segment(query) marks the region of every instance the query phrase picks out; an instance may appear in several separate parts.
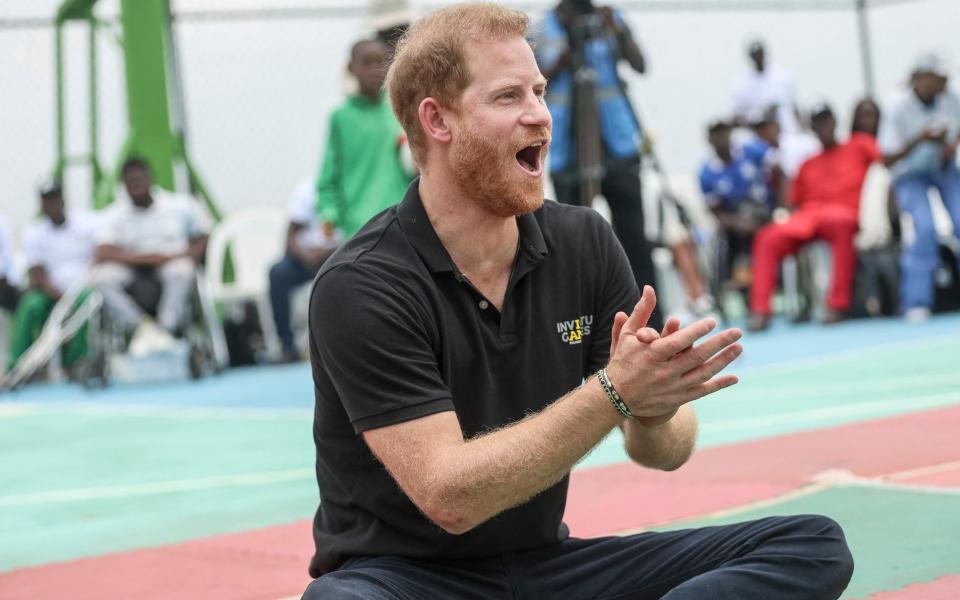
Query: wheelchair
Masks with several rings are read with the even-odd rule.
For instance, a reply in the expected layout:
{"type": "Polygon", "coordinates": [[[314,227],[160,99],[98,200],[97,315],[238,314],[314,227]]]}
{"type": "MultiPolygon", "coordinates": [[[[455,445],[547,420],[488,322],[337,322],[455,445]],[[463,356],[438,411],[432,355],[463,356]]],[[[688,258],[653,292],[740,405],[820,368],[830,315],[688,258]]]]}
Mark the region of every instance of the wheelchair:
{"type": "MultiPolygon", "coordinates": [[[[50,371],[51,379],[62,379],[64,374],[59,362],[59,350],[64,342],[80,332],[83,325],[87,323],[88,353],[71,371],[71,378],[89,389],[105,388],[113,379],[111,371],[116,363],[115,358],[126,353],[130,335],[120,325],[112,320],[105,308],[101,294],[91,287],[94,270],[90,271],[75,287],[64,294],[54,307],[39,337],[14,367],[0,382],[0,389],[14,389],[21,386],[45,367],[50,371]]],[[[181,333],[187,349],[183,371],[189,378],[196,379],[222,371],[228,363],[224,334],[202,270],[198,267],[188,313],[181,333]]],[[[147,271],[138,271],[127,291],[138,305],[148,314],[155,316],[160,292],[160,282],[147,271]]]]}

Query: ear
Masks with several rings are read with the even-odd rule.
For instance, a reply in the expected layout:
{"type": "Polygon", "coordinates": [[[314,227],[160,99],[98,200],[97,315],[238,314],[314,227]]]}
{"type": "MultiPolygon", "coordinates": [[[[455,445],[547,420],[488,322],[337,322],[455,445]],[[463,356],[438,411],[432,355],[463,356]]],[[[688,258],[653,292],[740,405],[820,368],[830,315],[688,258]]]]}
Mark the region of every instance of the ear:
{"type": "Polygon", "coordinates": [[[420,123],[427,137],[441,143],[445,144],[450,142],[452,138],[451,122],[452,112],[446,109],[435,99],[431,97],[427,97],[420,103],[418,112],[420,123]]]}

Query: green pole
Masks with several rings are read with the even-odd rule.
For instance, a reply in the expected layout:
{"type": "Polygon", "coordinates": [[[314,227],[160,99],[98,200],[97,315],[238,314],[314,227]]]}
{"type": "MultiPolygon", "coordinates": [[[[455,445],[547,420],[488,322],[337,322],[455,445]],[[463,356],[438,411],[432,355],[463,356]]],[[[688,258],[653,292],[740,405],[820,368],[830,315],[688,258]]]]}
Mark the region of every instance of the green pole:
{"type": "Polygon", "coordinates": [[[53,172],[55,178],[62,181],[64,173],[66,160],[65,141],[64,89],[63,64],[63,45],[62,22],[57,22],[55,32],[55,45],[56,111],[57,126],[56,139],[57,144],[56,159],[53,172]]]}
{"type": "Polygon", "coordinates": [[[90,93],[89,106],[89,146],[89,156],[91,172],[91,190],[95,191],[100,183],[102,174],[98,158],[98,77],[97,54],[97,23],[92,14],[89,20],[89,89],[90,93]]]}
{"type": "Polygon", "coordinates": [[[167,0],[121,0],[121,21],[123,30],[128,117],[131,138],[130,153],[142,155],[150,164],[154,182],[170,191],[175,188],[173,161],[176,152],[170,121],[164,34],[167,15],[167,0]]]}

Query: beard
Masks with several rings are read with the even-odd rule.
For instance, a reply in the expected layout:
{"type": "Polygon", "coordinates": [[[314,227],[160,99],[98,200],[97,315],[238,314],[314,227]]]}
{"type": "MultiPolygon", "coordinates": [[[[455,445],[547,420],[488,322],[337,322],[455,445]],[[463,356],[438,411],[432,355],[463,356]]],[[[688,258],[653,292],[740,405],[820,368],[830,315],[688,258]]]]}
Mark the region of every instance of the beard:
{"type": "MultiPolygon", "coordinates": [[[[458,141],[451,149],[451,164],[460,188],[490,213],[503,218],[514,217],[535,211],[542,206],[544,199],[544,176],[536,177],[525,176],[519,167],[515,152],[538,140],[549,139],[549,130],[543,129],[525,138],[526,143],[507,145],[486,139],[467,126],[457,130],[458,141]]],[[[540,163],[546,163],[543,154],[540,163]]]]}

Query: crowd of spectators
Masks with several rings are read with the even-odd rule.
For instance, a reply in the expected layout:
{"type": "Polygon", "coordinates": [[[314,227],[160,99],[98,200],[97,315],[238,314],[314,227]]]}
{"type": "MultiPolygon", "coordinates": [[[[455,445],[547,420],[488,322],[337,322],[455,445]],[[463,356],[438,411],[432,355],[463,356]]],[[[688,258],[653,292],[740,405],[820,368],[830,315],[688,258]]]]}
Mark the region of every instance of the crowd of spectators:
{"type": "MultiPolygon", "coordinates": [[[[701,236],[690,235],[690,222],[682,220],[678,234],[659,237],[671,251],[693,311],[699,315],[718,309],[714,294],[738,290],[749,309],[749,329],[767,329],[774,313],[772,301],[784,258],[800,253],[811,242],[826,241],[832,253],[832,277],[821,321],[829,325],[848,318],[854,311],[858,250],[854,238],[863,219],[862,190],[871,170],[888,170],[891,206],[904,224],[900,241],[900,313],[913,322],[926,319],[934,309],[934,275],[942,254],[932,210],[931,190],[936,190],[955,231],[960,231],[960,172],[955,157],[960,136],[960,99],[946,87],[950,73],[943,58],[935,54],[921,54],[909,73],[909,81],[883,109],[868,97],[855,104],[850,134],[838,133],[836,109],[824,101],[804,108],[797,100],[794,83],[786,69],[769,61],[766,45],[758,39],[747,46],[749,70],[735,81],[728,113],[705,127],[710,154],[699,167],[698,180],[704,203],[717,224],[711,250],[718,260],[707,265],[701,236]]],[[[121,170],[125,194],[101,215],[67,206],[60,184],[49,181],[40,187],[40,216],[21,232],[28,276],[22,287],[15,284],[13,240],[9,226],[0,216],[0,309],[12,315],[7,368],[11,368],[38,336],[55,303],[78,286],[98,290],[111,317],[126,332],[131,353],[165,349],[182,337],[189,299],[211,225],[196,202],[152,185],[148,162],[130,157],[121,170]],[[159,286],[138,292],[138,281],[152,279],[159,286]]],[[[541,21],[533,42],[540,70],[549,78],[545,99],[554,123],[549,169],[557,200],[573,204],[585,203],[584,186],[593,181],[611,209],[612,223],[640,284],[656,282],[650,241],[644,233],[641,172],[652,151],[617,66],[623,62],[637,73],[645,73],[647,58],[619,10],[594,6],[589,0],[562,0],[541,21]],[[578,153],[585,152],[585,136],[595,135],[599,150],[599,170],[587,173],[578,153]],[[592,69],[592,114],[584,113],[577,69],[592,69]]],[[[357,90],[331,113],[317,175],[300,182],[289,201],[284,257],[269,270],[270,299],[282,353],[274,361],[291,362],[301,358],[291,326],[292,290],[313,278],[326,258],[375,215],[401,199],[417,170],[402,127],[396,121],[383,91],[387,65],[400,27],[360,40],[349,51],[348,69],[357,90]]],[[[62,361],[68,369],[86,354],[84,330],[66,341],[62,361]]]]}
{"type": "MultiPolygon", "coordinates": [[[[783,68],[765,68],[765,51],[761,42],[753,42],[747,51],[755,71],[736,82],[732,114],[709,124],[707,135],[713,154],[700,169],[700,183],[704,199],[717,219],[722,260],[716,276],[749,295],[750,330],[764,330],[771,324],[772,300],[783,259],[796,254],[813,241],[826,241],[832,254],[832,276],[821,321],[829,325],[846,319],[853,313],[877,313],[876,303],[863,310],[852,306],[857,278],[858,250],[854,242],[866,210],[885,212],[885,203],[862,203],[868,172],[880,172],[879,180],[893,179],[889,189],[891,203],[899,209],[899,218],[892,228],[897,231],[902,220],[906,225],[901,240],[899,311],[911,322],[926,320],[934,307],[934,271],[939,267],[941,243],[933,219],[931,190],[936,189],[956,232],[960,230],[960,192],[956,187],[958,135],[960,131],[960,101],[947,87],[949,69],[943,57],[928,52],[917,57],[909,74],[909,82],[883,110],[874,99],[864,98],[852,109],[850,134],[838,136],[836,112],[827,102],[817,102],[803,111],[795,105],[792,82],[783,68]],[[750,130],[745,142],[733,144],[730,132],[738,127],[750,130]],[[805,127],[813,132],[815,146],[802,142],[805,127]]],[[[874,186],[866,193],[887,195],[887,190],[874,186]]]]}

